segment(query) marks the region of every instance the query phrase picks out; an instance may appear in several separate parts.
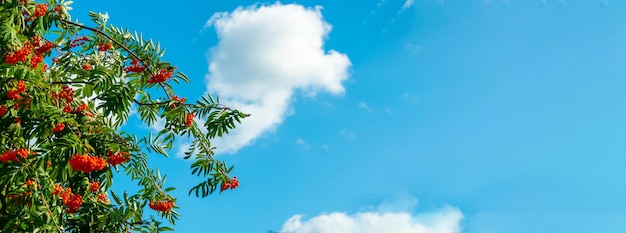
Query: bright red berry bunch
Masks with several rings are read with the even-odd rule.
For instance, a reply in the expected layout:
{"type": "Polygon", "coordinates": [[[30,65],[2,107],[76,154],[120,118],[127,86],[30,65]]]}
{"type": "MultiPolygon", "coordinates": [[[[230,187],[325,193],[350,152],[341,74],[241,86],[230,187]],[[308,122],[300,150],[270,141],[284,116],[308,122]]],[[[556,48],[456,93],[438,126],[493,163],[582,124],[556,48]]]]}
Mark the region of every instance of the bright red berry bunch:
{"type": "Polygon", "coordinates": [[[110,165],[115,166],[126,162],[129,161],[130,157],[128,152],[118,152],[112,153],[114,152],[110,151],[107,154],[108,159],[107,160],[107,161],[110,165]]]}
{"type": "Polygon", "coordinates": [[[65,99],[67,103],[69,103],[73,101],[74,94],[74,90],[71,87],[67,86],[63,86],[61,91],[58,93],[52,93],[52,97],[56,98],[60,98],[65,99]]]}
{"type": "Polygon", "coordinates": [[[164,212],[168,212],[173,208],[174,204],[174,202],[167,200],[165,201],[157,201],[156,203],[152,201],[149,202],[149,207],[154,210],[164,212]]]}
{"type": "MultiPolygon", "coordinates": [[[[48,4],[36,4],[34,13],[31,17],[24,19],[27,21],[25,22],[31,21],[35,19],[44,15],[45,15],[46,12],[48,8],[48,4]]],[[[26,12],[26,15],[28,15],[28,12],[26,12]]]]}
{"type": "Polygon", "coordinates": [[[102,43],[98,45],[98,49],[96,50],[101,51],[107,51],[112,48],[112,44],[109,42],[107,43],[102,43]]]}
{"type": "Polygon", "coordinates": [[[69,208],[67,209],[68,213],[76,213],[78,209],[82,206],[82,197],[81,195],[72,193],[71,187],[64,190],[63,187],[57,184],[56,186],[55,184],[54,191],[50,194],[55,195],[60,195],[60,197],[64,205],[65,205],[69,208]]]}
{"type": "Polygon", "coordinates": [[[91,70],[93,68],[91,64],[87,63],[85,64],[83,64],[82,67],[83,70],[91,70]]]}
{"type": "Polygon", "coordinates": [[[52,131],[54,132],[52,133],[57,133],[63,131],[65,127],[65,124],[63,123],[58,123],[58,124],[54,126],[52,131]]]}
{"type": "Polygon", "coordinates": [[[5,163],[9,162],[7,161],[19,162],[18,156],[24,158],[22,159],[26,159],[31,153],[30,151],[23,148],[20,148],[20,149],[8,151],[3,152],[0,156],[0,162],[5,163]]]}
{"type": "Polygon", "coordinates": [[[70,45],[71,48],[72,46],[72,48],[84,45],[85,41],[88,41],[88,38],[84,36],[80,37],[78,37],[73,40],[72,41],[70,45]]]}
{"type": "Polygon", "coordinates": [[[55,47],[55,44],[49,41],[47,41],[42,45],[40,47],[39,43],[40,44],[36,39],[34,43],[37,48],[35,49],[35,53],[41,55],[42,55],[49,52],[51,49],[55,47]]]}
{"type": "Polygon", "coordinates": [[[186,117],[185,125],[189,127],[190,126],[194,123],[193,122],[195,115],[194,113],[188,113],[187,112],[186,117]]]}
{"type": "Polygon", "coordinates": [[[8,54],[5,56],[5,60],[4,62],[8,64],[15,64],[19,62],[23,62],[27,60],[29,55],[30,55],[32,50],[32,45],[31,47],[30,42],[26,41],[28,42],[25,42],[23,47],[14,52],[15,53],[8,54]]]}
{"type": "Polygon", "coordinates": [[[20,99],[23,97],[19,94],[21,94],[26,91],[27,87],[24,81],[25,80],[19,80],[15,89],[11,89],[8,91],[7,92],[7,97],[15,101],[15,100],[20,99]]]}
{"type": "Polygon", "coordinates": [[[102,158],[95,156],[77,154],[68,161],[73,170],[80,171],[87,173],[91,173],[90,172],[104,169],[106,166],[106,161],[102,158]]]}
{"type": "Polygon", "coordinates": [[[103,203],[109,203],[109,202],[108,198],[107,198],[105,193],[101,193],[97,195],[98,200],[102,202],[103,203]]]}
{"type": "Polygon", "coordinates": [[[39,55],[40,54],[36,54],[34,55],[33,55],[30,61],[30,67],[32,68],[36,68],[42,61],[43,63],[43,56],[39,55]]]}
{"type": "Polygon", "coordinates": [[[0,106],[0,117],[4,116],[6,113],[8,109],[6,106],[0,106]]]}
{"type": "Polygon", "coordinates": [[[176,95],[175,94],[172,98],[173,101],[175,101],[175,103],[170,104],[169,108],[175,108],[179,106],[180,105],[184,104],[186,102],[186,98],[180,98],[176,95]]]}
{"type": "Polygon", "coordinates": [[[100,187],[100,182],[90,182],[89,184],[89,188],[91,192],[95,192],[94,193],[98,191],[100,187]]]}
{"type": "Polygon", "coordinates": [[[131,66],[126,67],[125,66],[124,71],[128,73],[134,72],[135,73],[140,73],[144,71],[146,67],[143,65],[140,66],[138,65],[139,61],[138,59],[135,59],[131,62],[131,66]]]}
{"type": "Polygon", "coordinates": [[[226,183],[222,183],[221,187],[221,191],[224,191],[228,189],[232,189],[230,190],[237,188],[239,185],[239,180],[237,180],[237,176],[234,176],[230,181],[226,183]]]}
{"type": "Polygon", "coordinates": [[[168,70],[164,68],[165,69],[162,69],[158,72],[156,74],[152,74],[150,78],[146,81],[149,83],[160,83],[164,82],[173,75],[173,72],[168,70]]]}

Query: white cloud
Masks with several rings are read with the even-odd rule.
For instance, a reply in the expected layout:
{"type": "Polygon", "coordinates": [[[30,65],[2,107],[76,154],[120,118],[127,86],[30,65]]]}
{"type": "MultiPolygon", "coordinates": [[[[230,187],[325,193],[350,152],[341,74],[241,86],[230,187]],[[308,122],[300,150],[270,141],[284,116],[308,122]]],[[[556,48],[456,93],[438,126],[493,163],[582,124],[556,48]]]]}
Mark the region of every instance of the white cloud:
{"type": "Polygon", "coordinates": [[[336,212],[326,214],[326,213],[316,216],[307,220],[303,220],[304,215],[294,215],[285,222],[282,227],[281,232],[300,233],[334,233],[338,232],[345,233],[460,233],[463,214],[456,208],[447,206],[431,212],[414,214],[412,211],[417,203],[415,199],[409,199],[410,202],[402,202],[390,204],[381,204],[377,210],[367,211],[351,214],[336,212]]]}
{"type": "Polygon", "coordinates": [[[406,0],[402,7],[403,10],[406,9],[410,8],[414,3],[414,0],[406,0]]]}
{"type": "Polygon", "coordinates": [[[302,139],[301,138],[297,138],[295,141],[295,142],[297,145],[301,145],[301,146],[305,148],[303,149],[309,149],[311,146],[302,139]]]}
{"type": "Polygon", "coordinates": [[[346,140],[350,141],[354,140],[354,139],[356,135],[354,131],[351,131],[343,129],[343,130],[340,131],[340,135],[344,137],[346,140]]]}
{"type": "Polygon", "coordinates": [[[365,102],[359,102],[358,105],[358,107],[365,110],[370,113],[374,111],[374,109],[366,104],[365,102]]]}
{"type": "Polygon", "coordinates": [[[405,99],[408,103],[413,104],[417,103],[419,100],[418,96],[413,94],[411,94],[407,92],[408,93],[404,93],[402,97],[404,98],[402,99],[405,99]]]}
{"type": "Polygon", "coordinates": [[[251,114],[237,129],[223,138],[214,141],[220,152],[234,153],[242,147],[247,145],[266,132],[272,132],[293,110],[291,106],[293,95],[300,91],[311,97],[323,91],[333,94],[340,94],[344,92],[342,82],[348,79],[348,69],[352,63],[346,55],[333,50],[326,52],[323,47],[331,27],[323,18],[320,7],[308,8],[294,4],[283,5],[279,3],[271,5],[256,5],[244,8],[240,7],[230,13],[226,12],[215,14],[207,23],[207,27],[214,26],[219,40],[218,45],[210,50],[211,61],[206,79],[208,90],[219,94],[224,104],[251,114]]]}
{"type": "Polygon", "coordinates": [[[413,44],[409,42],[405,44],[405,49],[410,52],[414,54],[419,54],[417,53],[421,52],[421,46],[413,44]]]}

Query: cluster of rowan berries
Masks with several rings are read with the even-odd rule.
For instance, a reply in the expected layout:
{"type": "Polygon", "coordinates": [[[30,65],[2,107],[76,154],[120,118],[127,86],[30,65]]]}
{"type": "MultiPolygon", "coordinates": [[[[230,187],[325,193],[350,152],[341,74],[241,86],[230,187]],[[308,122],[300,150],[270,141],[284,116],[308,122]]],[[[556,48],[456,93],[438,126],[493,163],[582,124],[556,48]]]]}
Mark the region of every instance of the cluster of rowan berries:
{"type": "Polygon", "coordinates": [[[72,48],[84,45],[85,41],[88,41],[88,38],[84,36],[80,37],[78,37],[73,40],[72,41],[70,45],[71,48],[72,46],[72,48]]]}
{"type": "Polygon", "coordinates": [[[95,192],[94,193],[98,191],[100,187],[100,182],[90,182],[89,184],[89,188],[91,192],[95,192]]]}
{"type": "Polygon", "coordinates": [[[112,44],[109,42],[105,43],[101,43],[98,45],[98,49],[96,50],[101,51],[107,51],[112,48],[112,44]]]}
{"type": "Polygon", "coordinates": [[[186,98],[180,98],[176,95],[175,94],[172,98],[172,99],[175,103],[170,104],[169,107],[171,108],[175,108],[179,106],[180,105],[184,104],[186,102],[186,98]]]}
{"type": "MultiPolygon", "coordinates": [[[[30,191],[26,191],[18,194],[12,194],[8,195],[8,199],[11,200],[13,200],[13,204],[16,205],[23,205],[25,201],[25,198],[32,194],[32,192],[30,191]]],[[[28,203],[29,208],[31,205],[32,207],[32,203],[28,203]]]]}
{"type": "Polygon", "coordinates": [[[65,127],[65,124],[63,123],[59,123],[55,125],[53,125],[53,127],[52,132],[55,133],[57,133],[63,131],[65,127]]]}
{"type": "Polygon", "coordinates": [[[110,201],[107,198],[105,193],[101,193],[97,195],[97,199],[102,202],[104,203],[108,203],[110,201]]]}
{"type": "Polygon", "coordinates": [[[26,91],[27,87],[24,81],[25,80],[19,80],[15,89],[11,89],[8,91],[7,92],[7,97],[10,99],[15,100],[20,99],[23,97],[19,94],[21,94],[26,91]]]}
{"type": "Polygon", "coordinates": [[[69,103],[73,101],[74,94],[74,90],[71,87],[67,86],[63,86],[61,91],[58,93],[54,93],[53,91],[52,96],[54,98],[60,98],[65,99],[67,103],[69,103]]]}
{"type": "Polygon", "coordinates": [[[3,117],[7,112],[8,108],[5,106],[0,106],[0,117],[3,117]]]}
{"type": "Polygon", "coordinates": [[[173,75],[173,72],[168,70],[164,68],[155,74],[152,74],[150,78],[146,81],[149,83],[160,83],[164,82],[173,75]]]}
{"type": "MultiPolygon", "coordinates": [[[[31,21],[35,19],[44,15],[45,15],[46,12],[48,8],[48,4],[36,4],[34,13],[32,16],[25,19],[26,22],[31,21]]],[[[27,16],[30,15],[27,11],[24,11],[23,14],[27,16]]]]}
{"type": "Polygon", "coordinates": [[[158,202],[150,201],[149,203],[149,207],[154,210],[164,212],[168,212],[173,208],[174,204],[174,202],[169,200],[164,200],[166,201],[156,201],[158,202]]]}
{"type": "Polygon", "coordinates": [[[58,184],[54,186],[54,191],[50,194],[55,195],[59,195],[64,205],[68,206],[68,213],[75,213],[82,205],[83,201],[82,200],[82,196],[79,194],[73,194],[71,188],[63,189],[62,185],[58,185],[58,184]]]}
{"type": "Polygon", "coordinates": [[[63,109],[63,112],[68,113],[80,113],[86,116],[93,117],[94,115],[94,114],[88,111],[88,106],[87,104],[83,102],[81,105],[73,109],[70,104],[66,105],[63,109]]]}
{"type": "Polygon", "coordinates": [[[115,166],[126,162],[129,161],[130,157],[129,153],[127,152],[114,152],[110,151],[108,152],[107,153],[107,161],[110,165],[115,166]]]}
{"type": "Polygon", "coordinates": [[[85,64],[83,64],[82,67],[83,70],[91,70],[93,68],[91,64],[87,63],[85,64]]]}
{"type": "Polygon", "coordinates": [[[55,47],[55,44],[51,42],[46,40],[42,45],[41,43],[41,39],[39,36],[35,36],[34,38],[33,36],[33,44],[36,48],[35,49],[35,53],[41,55],[49,52],[53,48],[55,47]]]}
{"type": "Polygon", "coordinates": [[[20,105],[28,105],[30,102],[30,98],[24,98],[20,95],[26,91],[27,87],[24,81],[25,80],[19,80],[15,89],[10,89],[7,93],[7,97],[12,100],[14,101],[14,109],[18,109],[20,105]]]}
{"type": "Polygon", "coordinates": [[[68,162],[74,171],[81,171],[86,173],[90,173],[90,172],[104,169],[107,165],[105,160],[102,158],[98,156],[86,155],[77,154],[68,160],[68,162]]]}
{"type": "Polygon", "coordinates": [[[146,68],[143,64],[140,66],[138,65],[139,61],[138,59],[134,59],[131,63],[131,66],[125,67],[124,70],[125,72],[130,73],[130,72],[139,73],[143,72],[146,68]]]}
{"type": "Polygon", "coordinates": [[[221,191],[224,191],[228,189],[232,189],[230,190],[237,188],[239,185],[239,180],[237,180],[237,176],[234,176],[229,182],[223,183],[222,183],[221,187],[221,191]]]}
{"type": "Polygon", "coordinates": [[[195,117],[195,114],[193,113],[188,113],[187,112],[186,117],[185,125],[189,127],[190,126],[192,125],[194,117],[195,117]]]}
{"type": "Polygon", "coordinates": [[[32,153],[28,150],[23,148],[19,148],[21,149],[7,151],[3,152],[0,156],[0,162],[5,163],[7,163],[9,161],[19,162],[18,156],[24,159],[25,159],[32,153]]]}
{"type": "Polygon", "coordinates": [[[31,47],[30,42],[26,41],[28,42],[25,42],[23,47],[12,53],[5,56],[5,60],[4,62],[8,64],[15,64],[19,62],[23,62],[27,60],[29,55],[30,55],[32,50],[32,45],[31,47]]]}

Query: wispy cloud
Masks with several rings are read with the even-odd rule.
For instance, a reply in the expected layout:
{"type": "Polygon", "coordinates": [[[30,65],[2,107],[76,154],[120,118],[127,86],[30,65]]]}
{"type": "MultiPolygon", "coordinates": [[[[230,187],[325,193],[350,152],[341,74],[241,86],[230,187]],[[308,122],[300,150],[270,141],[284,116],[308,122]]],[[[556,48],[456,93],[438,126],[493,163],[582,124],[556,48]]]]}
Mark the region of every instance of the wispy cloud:
{"type": "Polygon", "coordinates": [[[301,138],[297,138],[295,141],[296,144],[301,146],[305,149],[309,149],[311,146],[302,139],[301,138]]]}
{"type": "Polygon", "coordinates": [[[218,92],[223,103],[252,115],[227,136],[214,141],[218,152],[228,152],[232,153],[249,144],[264,133],[274,131],[277,127],[293,109],[291,103],[296,90],[301,90],[309,96],[314,96],[319,92],[328,92],[332,94],[340,94],[344,92],[343,81],[348,80],[348,69],[352,64],[346,55],[333,50],[324,51],[324,42],[332,27],[323,18],[320,7],[308,8],[295,4],[285,5],[277,3],[270,5],[256,5],[244,8],[240,7],[233,11],[215,14],[207,23],[207,27],[215,27],[219,41],[218,45],[210,50],[211,61],[206,79],[208,92],[218,92]]]}
{"type": "Polygon", "coordinates": [[[351,141],[355,139],[356,135],[357,134],[353,131],[343,129],[343,130],[340,131],[340,135],[346,139],[346,140],[351,141]]]}
{"type": "Polygon", "coordinates": [[[338,232],[345,233],[460,233],[463,215],[459,209],[450,206],[446,206],[431,212],[413,214],[413,210],[418,201],[409,199],[408,202],[386,203],[381,204],[378,209],[351,214],[340,212],[324,213],[306,220],[303,215],[295,215],[288,219],[283,225],[281,232],[314,233],[334,233],[338,232]]]}
{"type": "Polygon", "coordinates": [[[362,109],[363,109],[369,113],[373,112],[374,110],[373,108],[368,105],[364,102],[359,102],[358,105],[359,108],[362,109]]]}
{"type": "Polygon", "coordinates": [[[406,0],[403,5],[402,8],[404,10],[410,8],[412,5],[413,7],[414,1],[415,0],[406,0]]]}
{"type": "Polygon", "coordinates": [[[414,44],[409,42],[405,44],[405,49],[409,52],[415,54],[419,54],[417,53],[421,52],[421,46],[414,44]]]}
{"type": "Polygon", "coordinates": [[[418,96],[407,92],[402,95],[403,99],[407,101],[408,103],[413,104],[417,103],[419,100],[418,96]]]}

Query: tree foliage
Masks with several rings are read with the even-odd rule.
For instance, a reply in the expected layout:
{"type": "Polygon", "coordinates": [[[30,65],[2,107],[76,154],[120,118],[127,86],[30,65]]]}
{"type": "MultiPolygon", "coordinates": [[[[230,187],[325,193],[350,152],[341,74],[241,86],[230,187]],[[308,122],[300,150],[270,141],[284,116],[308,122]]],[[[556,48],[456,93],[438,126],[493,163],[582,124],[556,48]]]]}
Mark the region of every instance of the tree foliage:
{"type": "Polygon", "coordinates": [[[172,224],[179,218],[175,198],[169,194],[175,188],[163,186],[166,179],[158,170],[148,166],[148,154],[167,154],[177,137],[188,137],[193,140],[185,158],[195,160],[191,166],[192,175],[203,177],[204,181],[192,188],[188,194],[205,197],[216,191],[237,188],[239,181],[228,176],[233,167],[213,158],[211,139],[225,135],[248,115],[220,104],[219,100],[208,94],[193,104],[175,94],[174,85],[191,80],[162,58],[165,51],[160,45],[136,32],[109,24],[107,15],[90,12],[91,26],[72,20],[70,15],[71,1],[50,0],[40,4],[31,0],[0,0],[0,130],[0,232],[125,232],[131,230],[143,232],[157,232],[171,230],[157,219],[144,217],[146,207],[155,210],[172,224]],[[129,120],[132,109],[148,127],[160,120],[165,122],[165,127],[154,135],[141,136],[121,130],[121,126],[129,120]],[[114,174],[122,173],[138,183],[138,193],[116,193],[111,190],[114,174]]]}

